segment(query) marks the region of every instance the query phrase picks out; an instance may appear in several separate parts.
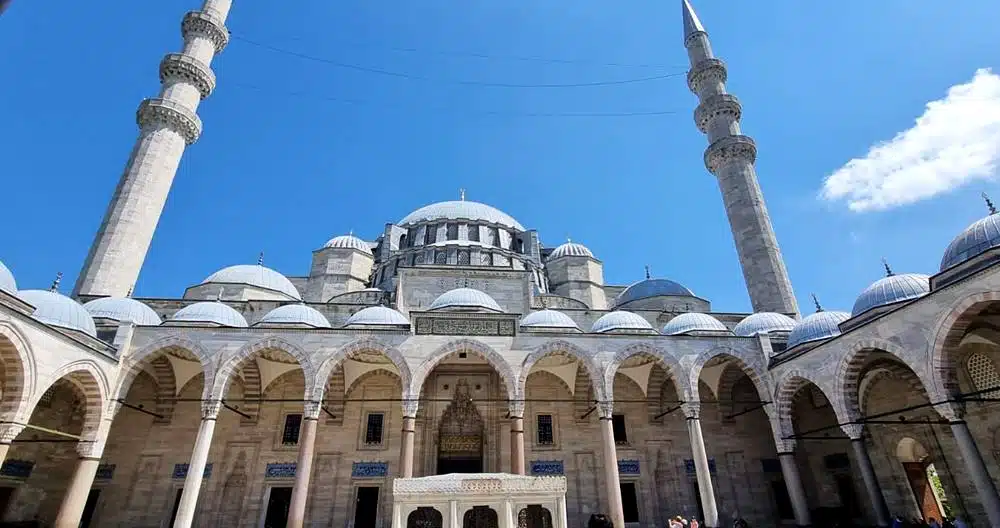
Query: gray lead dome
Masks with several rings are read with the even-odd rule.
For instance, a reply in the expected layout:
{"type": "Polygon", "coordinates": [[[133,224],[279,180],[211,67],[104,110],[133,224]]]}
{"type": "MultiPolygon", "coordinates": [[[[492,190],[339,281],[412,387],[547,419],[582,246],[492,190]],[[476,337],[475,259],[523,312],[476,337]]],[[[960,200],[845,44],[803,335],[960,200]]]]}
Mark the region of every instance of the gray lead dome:
{"type": "Polygon", "coordinates": [[[46,324],[53,326],[81,332],[95,338],[97,333],[93,318],[85,308],[75,300],[55,292],[43,290],[24,290],[17,293],[20,298],[34,307],[33,317],[46,324]]]}
{"type": "Polygon", "coordinates": [[[885,277],[877,281],[863,291],[856,300],[851,315],[854,317],[875,308],[894,304],[905,301],[916,299],[925,295],[930,292],[929,276],[920,274],[901,274],[885,277]]]}
{"type": "Polygon", "coordinates": [[[772,332],[789,332],[796,326],[796,321],[790,317],[783,314],[772,312],[760,312],[751,315],[745,318],[733,328],[733,332],[736,336],[749,337],[761,334],[768,334],[772,332]]]}
{"type": "Polygon", "coordinates": [[[0,289],[12,294],[16,294],[17,292],[16,281],[11,271],[5,266],[3,262],[0,262],[0,289]]]}
{"type": "Polygon", "coordinates": [[[235,265],[217,271],[204,280],[201,284],[230,284],[247,285],[263,289],[279,292],[295,300],[301,300],[301,296],[290,280],[275,270],[259,265],[235,265]]]}
{"type": "Polygon", "coordinates": [[[525,231],[524,227],[512,217],[493,207],[479,202],[461,200],[459,201],[448,201],[436,203],[417,209],[398,222],[399,226],[404,226],[439,220],[469,220],[501,225],[519,231],[525,231]]]}
{"type": "Polygon", "coordinates": [[[994,213],[973,223],[957,236],[953,240],[946,249],[941,261],[940,270],[942,271],[973,258],[995,247],[1000,246],[1000,215],[994,213]]]}
{"type": "Polygon", "coordinates": [[[458,288],[446,292],[433,301],[428,310],[453,309],[483,309],[498,312],[503,312],[503,310],[495,300],[490,296],[482,291],[471,288],[458,288]]]}
{"type": "Polygon", "coordinates": [[[118,322],[129,323],[142,326],[156,326],[162,323],[161,319],[153,309],[139,301],[131,298],[111,297],[106,297],[87,302],[83,307],[96,319],[105,319],[118,322]]]}
{"type": "Polygon", "coordinates": [[[663,328],[662,333],[666,335],[680,335],[695,332],[729,332],[728,328],[721,322],[710,315],[702,313],[685,313],[677,316],[670,320],[663,328]]]}

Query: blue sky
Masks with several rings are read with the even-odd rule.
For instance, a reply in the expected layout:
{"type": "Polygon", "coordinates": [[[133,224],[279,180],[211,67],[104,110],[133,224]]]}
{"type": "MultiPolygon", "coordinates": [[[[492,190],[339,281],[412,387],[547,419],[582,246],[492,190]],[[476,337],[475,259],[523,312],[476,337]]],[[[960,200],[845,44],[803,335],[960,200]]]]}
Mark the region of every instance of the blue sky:
{"type": "MultiPolygon", "coordinates": [[[[554,247],[568,236],[589,246],[602,261],[610,284],[640,280],[644,264],[711,300],[716,311],[749,311],[749,303],[716,182],[701,163],[706,141],[693,125],[694,95],[687,91],[683,76],[617,85],[550,88],[507,88],[472,84],[580,84],[651,77],[686,71],[678,0],[504,2],[499,0],[302,0],[289,3],[236,1],[227,24],[236,38],[214,64],[219,88],[200,108],[205,134],[185,155],[136,290],[138,296],[175,296],[224,265],[253,262],[262,250],[267,264],[289,275],[306,274],[312,250],[349,229],[369,240],[408,212],[430,202],[455,199],[464,186],[470,199],[493,204],[539,232],[544,244],[554,247]],[[374,74],[267,50],[246,40],[336,62],[411,74],[419,79],[374,74]],[[567,113],[674,113],[616,117],[566,117],[567,113]]],[[[902,0],[821,2],[696,0],[717,55],[729,64],[729,90],[744,102],[744,131],[758,140],[760,180],[800,304],[807,313],[813,291],[828,309],[849,309],[857,293],[881,275],[881,256],[897,271],[933,273],[951,237],[986,212],[978,193],[999,193],[994,152],[977,152],[973,168],[947,162],[900,171],[898,163],[920,163],[940,135],[927,127],[888,146],[914,150],[899,160],[883,153],[842,172],[822,196],[825,179],[877,144],[912,129],[930,101],[946,99],[950,87],[970,83],[978,68],[1000,69],[1000,35],[994,28],[1000,9],[992,0],[941,2],[902,0]]],[[[14,271],[22,288],[47,286],[57,271],[65,272],[64,292],[70,290],[137,133],[133,115],[140,100],[158,93],[157,64],[164,53],[180,50],[180,19],[198,0],[146,2],[15,2],[0,18],[0,106],[6,222],[0,258],[14,271]]],[[[946,104],[929,123],[951,123],[949,142],[960,147],[996,133],[994,90],[973,91],[955,115],[946,104]]]]}

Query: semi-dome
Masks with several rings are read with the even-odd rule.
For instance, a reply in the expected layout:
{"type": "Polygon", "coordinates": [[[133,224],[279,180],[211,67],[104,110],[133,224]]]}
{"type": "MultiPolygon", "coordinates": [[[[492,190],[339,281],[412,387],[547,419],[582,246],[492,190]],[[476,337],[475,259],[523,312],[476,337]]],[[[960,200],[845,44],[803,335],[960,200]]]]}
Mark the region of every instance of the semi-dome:
{"type": "Polygon", "coordinates": [[[736,336],[749,337],[761,334],[768,334],[772,332],[789,332],[796,326],[796,321],[790,317],[780,313],[770,312],[757,312],[745,318],[734,327],[733,332],[736,336]]]}
{"type": "Polygon", "coordinates": [[[838,311],[819,311],[800,320],[790,332],[787,344],[788,350],[803,343],[825,339],[837,336],[841,333],[839,325],[851,317],[849,313],[838,311]]]}
{"type": "Polygon", "coordinates": [[[159,316],[153,309],[141,302],[132,298],[112,297],[104,297],[87,302],[84,307],[94,319],[106,319],[123,323],[130,323],[142,326],[153,326],[160,325],[162,321],[159,316]]]}
{"type": "Polygon", "coordinates": [[[494,207],[474,201],[458,200],[460,201],[448,201],[436,203],[419,208],[400,220],[397,224],[402,226],[440,220],[469,220],[501,225],[519,231],[525,231],[524,227],[512,217],[494,207]]]}
{"type": "Polygon", "coordinates": [[[0,290],[13,294],[17,293],[16,281],[11,271],[5,266],[3,262],[0,262],[0,290]]]}
{"type": "Polygon", "coordinates": [[[921,274],[893,274],[877,281],[863,291],[856,300],[851,313],[852,317],[857,316],[874,308],[893,304],[922,297],[930,292],[929,276],[921,274]]]}
{"type": "Polygon", "coordinates": [[[282,293],[295,300],[301,300],[300,294],[288,278],[276,271],[259,264],[257,265],[236,265],[225,268],[214,273],[204,280],[201,284],[235,284],[246,285],[282,293]]]}
{"type": "Polygon", "coordinates": [[[663,279],[649,278],[633,284],[628,287],[619,294],[616,299],[616,305],[621,306],[629,302],[649,298],[663,296],[695,296],[693,292],[677,282],[667,279],[663,279]]]}
{"type": "Polygon", "coordinates": [[[341,235],[333,238],[326,242],[323,247],[328,248],[350,249],[357,250],[370,255],[373,253],[369,244],[363,240],[353,235],[341,235]]]}
{"type": "Polygon", "coordinates": [[[484,309],[499,312],[504,311],[495,300],[490,296],[482,291],[470,288],[458,288],[446,292],[433,301],[428,310],[435,310],[449,308],[480,309],[484,309]]]}
{"type": "Polygon", "coordinates": [[[1000,246],[1000,215],[992,212],[990,215],[975,222],[954,238],[945,251],[940,264],[941,271],[966,261],[983,253],[992,248],[1000,246]]]}
{"type": "Polygon", "coordinates": [[[608,313],[601,317],[592,325],[591,332],[596,333],[605,333],[618,330],[631,331],[655,331],[651,324],[644,318],[634,313],[620,310],[608,313]]]}
{"type": "Polygon", "coordinates": [[[23,290],[17,294],[21,299],[34,307],[33,317],[46,324],[53,326],[81,332],[93,337],[97,335],[95,323],[89,312],[77,301],[53,291],[39,290],[23,290]]]}
{"type": "Polygon", "coordinates": [[[692,332],[728,332],[728,328],[720,321],[708,314],[691,312],[681,314],[670,320],[663,328],[662,333],[666,335],[677,335],[686,334],[692,332]]]}
{"type": "Polygon", "coordinates": [[[550,309],[545,309],[528,314],[520,322],[520,327],[533,328],[564,329],[570,329],[579,330],[578,325],[567,315],[561,312],[550,309]]]}
{"type": "Polygon", "coordinates": [[[593,253],[585,246],[581,244],[569,241],[555,248],[548,257],[548,260],[553,260],[561,257],[570,256],[594,257],[593,253]]]}
{"type": "Polygon", "coordinates": [[[322,328],[326,329],[331,328],[329,321],[317,310],[303,304],[287,304],[276,308],[267,313],[255,324],[274,325],[303,325],[315,328],[322,328]]]}
{"type": "Polygon", "coordinates": [[[189,305],[176,312],[170,319],[170,321],[193,323],[205,323],[228,327],[246,328],[248,324],[244,317],[234,309],[223,303],[215,301],[205,301],[189,305]]]}
{"type": "Polygon", "coordinates": [[[372,306],[363,309],[357,312],[350,317],[345,324],[345,326],[361,325],[368,326],[381,326],[410,325],[408,319],[401,313],[391,308],[383,306],[372,306]]]}

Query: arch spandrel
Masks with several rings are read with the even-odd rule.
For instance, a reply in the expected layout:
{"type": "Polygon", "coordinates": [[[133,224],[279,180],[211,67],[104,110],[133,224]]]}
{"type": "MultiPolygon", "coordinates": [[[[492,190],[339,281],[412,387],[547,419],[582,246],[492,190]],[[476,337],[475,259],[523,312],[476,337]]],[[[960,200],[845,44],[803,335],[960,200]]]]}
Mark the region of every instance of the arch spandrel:
{"type": "Polygon", "coordinates": [[[205,400],[220,400],[224,398],[230,382],[238,369],[247,361],[265,351],[275,350],[284,352],[294,358],[303,372],[307,390],[304,399],[310,399],[309,387],[315,387],[317,370],[310,355],[301,347],[279,337],[270,336],[243,346],[233,355],[223,360],[216,373],[212,384],[206,383],[205,400]]]}
{"type": "Polygon", "coordinates": [[[595,394],[603,394],[603,386],[604,376],[602,367],[596,362],[594,354],[565,340],[557,339],[545,343],[534,349],[522,362],[517,384],[517,393],[520,398],[525,398],[527,380],[537,362],[550,355],[565,354],[578,360],[586,371],[591,381],[595,394]]]}
{"type": "Polygon", "coordinates": [[[46,391],[59,380],[65,379],[74,385],[83,395],[85,405],[84,422],[81,434],[81,442],[97,443],[102,436],[98,433],[108,428],[118,405],[111,405],[108,397],[110,392],[109,383],[104,372],[97,363],[91,360],[80,360],[63,366],[47,377],[46,383],[40,383],[37,390],[31,397],[30,404],[26,409],[25,414],[15,420],[20,423],[28,423],[31,415],[46,391]]]}
{"type": "Polygon", "coordinates": [[[214,379],[216,370],[214,357],[199,343],[181,336],[173,335],[148,344],[134,353],[130,352],[122,357],[115,386],[114,399],[125,399],[135,378],[144,367],[144,364],[160,355],[176,351],[191,355],[200,363],[207,394],[207,390],[211,385],[210,380],[214,379]]]}
{"type": "MultiPolygon", "coordinates": [[[[727,358],[737,361],[740,368],[752,381],[758,393],[759,398],[765,402],[771,399],[770,378],[767,374],[768,370],[764,361],[762,351],[737,349],[726,346],[717,346],[703,351],[694,357],[688,356],[684,358],[685,362],[689,362],[688,378],[688,387],[697,387],[704,367],[710,361],[717,358],[727,358]]],[[[697,401],[699,395],[695,392],[691,392],[692,401],[697,401]]]]}
{"type": "Polygon", "coordinates": [[[398,348],[373,337],[366,336],[351,342],[337,349],[335,353],[319,365],[312,383],[309,398],[318,401],[323,400],[329,379],[342,364],[346,360],[366,352],[374,352],[384,356],[396,367],[403,389],[405,399],[405,393],[411,385],[412,376],[410,367],[405,358],[398,348]]]}
{"type": "MultiPolygon", "coordinates": [[[[866,339],[854,342],[839,361],[832,402],[842,422],[851,422],[859,420],[862,416],[860,393],[861,374],[865,371],[869,358],[876,353],[886,353],[914,374],[919,382],[919,387],[913,387],[918,391],[923,392],[931,402],[945,402],[948,397],[933,390],[934,385],[926,369],[914,364],[910,357],[900,345],[884,339],[866,339]]],[[[958,409],[948,404],[934,407],[946,418],[953,418],[958,409]]]]}
{"type": "Polygon", "coordinates": [[[0,358],[4,363],[3,400],[0,404],[0,420],[13,421],[16,416],[23,413],[25,407],[30,408],[28,404],[33,394],[37,381],[37,370],[32,349],[30,343],[17,328],[5,323],[0,323],[0,358]]]}
{"type": "Polygon", "coordinates": [[[414,370],[410,386],[409,397],[418,397],[428,376],[441,361],[458,352],[472,352],[484,358],[498,374],[504,384],[509,400],[514,401],[519,400],[518,389],[518,376],[513,367],[505,358],[490,346],[478,340],[463,338],[450,341],[441,346],[433,352],[414,370]]]}
{"type": "Polygon", "coordinates": [[[667,376],[674,384],[678,392],[678,400],[691,401],[694,394],[689,378],[683,374],[684,370],[681,363],[672,355],[660,348],[647,343],[633,343],[618,351],[604,366],[604,381],[605,401],[613,397],[614,378],[622,364],[631,358],[639,356],[649,357],[660,363],[661,367],[666,371],[667,376]]]}
{"type": "Polygon", "coordinates": [[[772,425],[779,440],[785,440],[795,434],[793,422],[793,406],[796,395],[803,389],[809,385],[815,385],[828,401],[833,409],[839,423],[847,423],[848,419],[837,406],[830,387],[822,382],[822,378],[811,371],[803,369],[792,369],[782,373],[780,377],[776,380],[772,405],[773,411],[772,425]]]}

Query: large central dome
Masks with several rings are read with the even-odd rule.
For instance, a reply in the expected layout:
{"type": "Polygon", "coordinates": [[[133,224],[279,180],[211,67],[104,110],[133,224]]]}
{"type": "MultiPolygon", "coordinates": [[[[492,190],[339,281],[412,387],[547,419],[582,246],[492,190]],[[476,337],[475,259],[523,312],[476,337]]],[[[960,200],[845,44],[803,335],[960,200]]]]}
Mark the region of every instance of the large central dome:
{"type": "Polygon", "coordinates": [[[399,221],[397,225],[403,226],[439,220],[467,220],[478,221],[501,225],[519,231],[525,231],[524,227],[512,217],[494,207],[478,202],[461,200],[459,201],[448,201],[436,203],[417,209],[399,221]]]}

